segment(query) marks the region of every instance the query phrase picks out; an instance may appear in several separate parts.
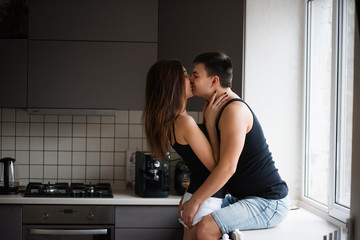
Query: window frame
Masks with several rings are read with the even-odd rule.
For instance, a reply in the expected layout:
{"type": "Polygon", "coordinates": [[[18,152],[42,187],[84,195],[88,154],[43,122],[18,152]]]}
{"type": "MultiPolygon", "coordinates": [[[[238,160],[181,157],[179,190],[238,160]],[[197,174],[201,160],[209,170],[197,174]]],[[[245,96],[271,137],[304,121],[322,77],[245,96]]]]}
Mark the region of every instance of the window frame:
{"type": "Polygon", "coordinates": [[[309,163],[311,160],[309,143],[310,124],[310,93],[309,86],[311,79],[311,43],[312,17],[311,13],[313,0],[306,0],[305,27],[305,44],[304,85],[304,145],[303,180],[301,201],[302,201],[321,213],[345,223],[350,214],[350,208],[341,205],[336,202],[336,178],[338,163],[340,160],[340,147],[339,140],[341,132],[341,122],[342,92],[343,82],[347,79],[342,79],[344,48],[344,33],[343,25],[345,22],[344,18],[347,17],[347,0],[343,1],[332,0],[333,7],[332,16],[332,54],[331,99],[331,118],[330,127],[331,125],[330,143],[331,147],[329,173],[329,197],[327,206],[311,198],[306,196],[308,192],[308,186],[307,181],[309,178],[309,163]]]}

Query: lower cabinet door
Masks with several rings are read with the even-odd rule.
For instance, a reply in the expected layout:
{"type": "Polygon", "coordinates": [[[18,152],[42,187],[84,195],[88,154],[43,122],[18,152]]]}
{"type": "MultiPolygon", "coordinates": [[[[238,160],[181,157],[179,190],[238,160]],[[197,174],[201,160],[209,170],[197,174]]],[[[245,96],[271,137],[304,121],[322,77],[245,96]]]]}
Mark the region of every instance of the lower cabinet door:
{"type": "Polygon", "coordinates": [[[116,229],[115,232],[115,239],[118,240],[171,240],[182,240],[183,238],[183,229],[116,229]]]}

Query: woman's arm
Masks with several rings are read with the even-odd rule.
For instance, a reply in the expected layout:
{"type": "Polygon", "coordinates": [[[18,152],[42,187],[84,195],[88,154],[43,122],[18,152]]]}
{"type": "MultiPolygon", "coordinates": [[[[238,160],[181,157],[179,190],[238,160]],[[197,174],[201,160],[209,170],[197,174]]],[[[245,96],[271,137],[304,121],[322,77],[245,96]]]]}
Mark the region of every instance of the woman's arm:
{"type": "MultiPolygon", "coordinates": [[[[211,145],[208,140],[195,121],[192,117],[186,114],[178,117],[175,123],[175,126],[177,130],[175,136],[176,134],[177,141],[181,144],[189,144],[192,149],[196,155],[208,170],[211,171],[215,168],[217,162],[219,162],[214,159],[219,159],[219,144],[217,135],[215,129],[215,133],[212,132],[211,145]],[[211,148],[214,146],[215,150],[211,148]]],[[[215,97],[207,104],[211,109],[211,117],[215,119],[218,115],[224,103],[226,102],[227,97],[225,95],[215,101],[215,97]]]]}
{"type": "Polygon", "coordinates": [[[217,93],[215,92],[212,97],[210,101],[205,105],[203,112],[205,125],[208,133],[210,142],[212,149],[215,162],[218,163],[220,158],[220,148],[219,137],[217,133],[216,127],[216,123],[219,117],[219,114],[223,106],[226,102],[228,97],[227,93],[222,94],[221,96],[216,99],[217,93]]]}

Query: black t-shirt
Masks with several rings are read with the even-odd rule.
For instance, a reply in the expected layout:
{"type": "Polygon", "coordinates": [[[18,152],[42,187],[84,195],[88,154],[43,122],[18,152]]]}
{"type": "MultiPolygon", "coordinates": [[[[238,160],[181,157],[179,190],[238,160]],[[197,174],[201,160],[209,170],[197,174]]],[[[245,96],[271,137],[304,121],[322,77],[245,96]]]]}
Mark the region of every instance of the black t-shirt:
{"type": "MultiPolygon", "coordinates": [[[[185,162],[189,168],[191,173],[190,182],[190,184],[187,191],[193,194],[204,182],[207,178],[209,176],[210,172],[203,164],[193,151],[190,146],[191,145],[185,145],[179,144],[176,140],[175,131],[173,131],[174,133],[174,139],[175,141],[173,146],[172,144],[172,147],[181,157],[185,162]]],[[[213,195],[213,197],[217,197],[221,198],[225,196],[226,193],[224,189],[220,189],[218,192],[213,195]]],[[[198,124],[199,128],[202,130],[204,134],[207,134],[206,129],[206,127],[202,124],[198,124]]]]}
{"type": "MultiPolygon", "coordinates": [[[[225,187],[231,195],[240,199],[249,196],[256,196],[268,199],[280,199],[286,197],[288,193],[288,188],[286,182],[282,180],[275,165],[271,152],[269,151],[269,147],[264,136],[261,126],[257,118],[248,105],[241,99],[231,99],[224,107],[224,108],[234,101],[240,101],[246,104],[253,116],[253,125],[251,130],[247,133],[243,149],[238,162],[236,171],[226,184],[225,187]]],[[[220,131],[217,123],[218,136],[220,136],[220,131]]]]}

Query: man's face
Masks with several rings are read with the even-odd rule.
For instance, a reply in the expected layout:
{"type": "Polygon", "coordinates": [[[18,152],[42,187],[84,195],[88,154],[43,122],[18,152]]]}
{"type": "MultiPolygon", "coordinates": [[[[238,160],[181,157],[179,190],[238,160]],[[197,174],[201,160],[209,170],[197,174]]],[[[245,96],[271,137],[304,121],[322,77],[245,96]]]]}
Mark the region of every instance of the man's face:
{"type": "Polygon", "coordinates": [[[207,99],[212,93],[212,89],[211,85],[213,77],[208,77],[208,74],[203,63],[199,63],[194,66],[193,73],[190,80],[191,81],[192,89],[193,94],[207,99]]]}

